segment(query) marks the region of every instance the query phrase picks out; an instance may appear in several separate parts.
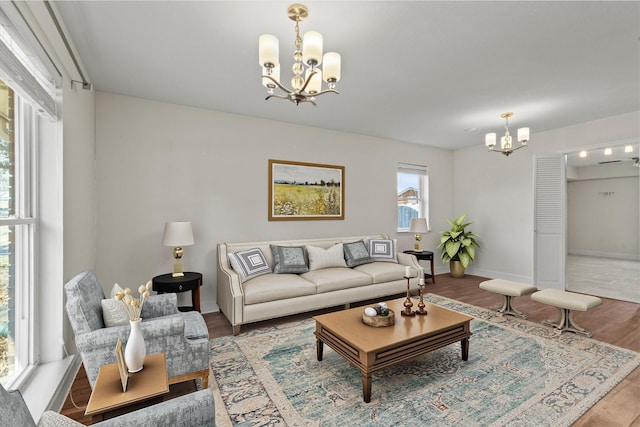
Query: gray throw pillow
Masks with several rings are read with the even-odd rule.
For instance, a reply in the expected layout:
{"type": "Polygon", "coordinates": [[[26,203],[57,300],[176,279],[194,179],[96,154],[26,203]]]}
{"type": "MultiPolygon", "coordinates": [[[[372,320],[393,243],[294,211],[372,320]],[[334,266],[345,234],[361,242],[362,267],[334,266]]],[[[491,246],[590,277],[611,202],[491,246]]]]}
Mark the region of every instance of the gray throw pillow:
{"type": "Polygon", "coordinates": [[[343,246],[345,260],[348,267],[354,267],[356,266],[374,262],[374,260],[369,256],[369,252],[363,240],[349,243],[344,243],[343,246]]]}
{"type": "Polygon", "coordinates": [[[309,271],[307,256],[306,252],[303,246],[285,246],[269,245],[274,259],[274,273],[279,274],[298,274],[305,273],[309,271]]]}
{"type": "Polygon", "coordinates": [[[260,275],[272,273],[272,270],[262,252],[258,247],[251,249],[228,254],[229,260],[234,271],[239,275],[241,283],[245,282],[260,275]]]}
{"type": "Polygon", "coordinates": [[[369,242],[369,253],[371,257],[375,261],[392,262],[397,263],[396,248],[396,239],[370,239],[369,242]]]}

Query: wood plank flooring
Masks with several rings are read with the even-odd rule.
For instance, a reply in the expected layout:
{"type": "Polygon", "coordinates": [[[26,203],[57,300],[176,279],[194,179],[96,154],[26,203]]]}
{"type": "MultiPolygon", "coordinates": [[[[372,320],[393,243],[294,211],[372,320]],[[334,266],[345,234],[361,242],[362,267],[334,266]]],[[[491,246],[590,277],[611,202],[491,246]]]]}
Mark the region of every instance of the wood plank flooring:
{"type": "MultiPolygon", "coordinates": [[[[618,346],[640,352],[640,304],[610,299],[603,299],[603,304],[589,312],[578,312],[573,316],[576,323],[594,334],[592,338],[618,346]]],[[[640,367],[626,378],[575,423],[575,427],[640,427],[640,367]]],[[[433,293],[481,307],[501,305],[501,296],[479,289],[478,284],[485,279],[480,277],[467,275],[460,279],[454,279],[448,273],[435,276],[437,283],[426,285],[426,292],[433,293]]],[[[83,416],[90,392],[90,387],[82,367],[75,380],[61,413],[86,425],[91,425],[91,418],[83,416]],[[71,401],[72,396],[75,404],[71,401]]],[[[528,296],[514,299],[514,307],[528,315],[528,319],[535,322],[556,318],[557,312],[555,308],[533,301],[528,296]]],[[[220,312],[204,314],[211,338],[232,335],[232,327],[220,312]]],[[[320,313],[342,308],[337,307],[332,309],[292,316],[243,326],[243,330],[253,329],[276,323],[307,318],[320,313]]],[[[170,397],[175,397],[196,390],[193,381],[171,386],[170,397]]],[[[370,300],[351,306],[370,304],[370,300]]]]}

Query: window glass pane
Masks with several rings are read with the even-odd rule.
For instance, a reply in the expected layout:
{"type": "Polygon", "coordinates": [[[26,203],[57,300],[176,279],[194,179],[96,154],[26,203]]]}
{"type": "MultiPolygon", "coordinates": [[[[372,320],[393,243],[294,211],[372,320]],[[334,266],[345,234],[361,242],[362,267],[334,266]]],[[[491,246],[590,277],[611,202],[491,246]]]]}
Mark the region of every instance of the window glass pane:
{"type": "Polygon", "coordinates": [[[397,170],[397,231],[408,231],[411,219],[415,217],[428,217],[428,179],[426,166],[410,164],[400,163],[397,170]]]}
{"type": "MultiPolygon", "coordinates": [[[[14,226],[2,225],[0,229],[0,382],[13,375],[16,368],[16,325],[15,321],[16,297],[13,269],[15,265],[13,246],[14,226]]],[[[14,117],[14,91],[0,80],[0,219],[14,215],[15,186],[14,179],[15,166],[14,143],[15,130],[14,117]]]]}

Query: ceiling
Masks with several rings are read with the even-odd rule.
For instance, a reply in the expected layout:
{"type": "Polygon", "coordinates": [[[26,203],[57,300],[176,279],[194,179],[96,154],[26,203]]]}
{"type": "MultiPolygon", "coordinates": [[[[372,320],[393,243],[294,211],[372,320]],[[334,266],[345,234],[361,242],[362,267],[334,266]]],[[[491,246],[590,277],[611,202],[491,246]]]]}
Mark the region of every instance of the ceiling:
{"type": "Polygon", "coordinates": [[[483,145],[485,132],[504,132],[503,112],[514,111],[511,128],[530,126],[532,145],[538,132],[620,114],[640,110],[640,2],[576,1],[313,1],[304,3],[309,7],[309,17],[300,24],[301,33],[312,29],[323,33],[325,51],[338,51],[342,57],[342,80],[336,85],[340,93],[319,96],[317,108],[309,104],[296,105],[279,99],[265,100],[266,90],[261,84],[257,37],[266,32],[279,37],[282,81],[288,87],[294,47],[294,23],[287,18],[288,2],[252,1],[62,1],[55,3],[96,90],[322,128],[451,149],[483,145]]]}

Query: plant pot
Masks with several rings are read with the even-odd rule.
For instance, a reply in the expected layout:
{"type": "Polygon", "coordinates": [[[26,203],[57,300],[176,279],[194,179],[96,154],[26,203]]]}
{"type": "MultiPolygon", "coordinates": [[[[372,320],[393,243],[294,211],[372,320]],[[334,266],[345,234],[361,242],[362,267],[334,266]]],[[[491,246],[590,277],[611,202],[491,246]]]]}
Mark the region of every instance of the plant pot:
{"type": "Polygon", "coordinates": [[[456,278],[460,278],[464,276],[465,274],[465,268],[460,261],[450,261],[450,273],[452,277],[456,278]]]}

